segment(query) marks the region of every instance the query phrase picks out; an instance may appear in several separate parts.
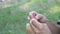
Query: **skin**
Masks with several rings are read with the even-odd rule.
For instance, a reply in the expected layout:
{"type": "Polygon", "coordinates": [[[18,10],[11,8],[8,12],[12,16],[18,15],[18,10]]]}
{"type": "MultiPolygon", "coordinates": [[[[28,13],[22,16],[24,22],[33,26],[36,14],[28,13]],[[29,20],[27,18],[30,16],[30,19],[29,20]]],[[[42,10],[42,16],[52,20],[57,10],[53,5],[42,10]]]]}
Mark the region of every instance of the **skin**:
{"type": "Polygon", "coordinates": [[[58,31],[59,30],[58,27],[50,22],[44,15],[41,15],[41,14],[36,14],[36,15],[34,15],[32,14],[32,15],[29,15],[29,17],[30,19],[28,19],[29,23],[27,23],[27,25],[26,25],[26,32],[27,32],[27,34],[59,34],[59,31],[58,31]],[[34,29],[35,33],[32,31],[32,28],[34,29]],[[32,28],[31,27],[30,24],[32,25],[32,28]],[[32,16],[34,16],[32,17],[32,16]],[[31,23],[29,24],[29,23],[31,23]],[[42,31],[42,32],[41,32],[42,31]],[[44,32],[45,31],[45,32],[44,32]]]}
{"type": "Polygon", "coordinates": [[[33,32],[29,23],[28,23],[26,28],[27,34],[33,34],[35,32],[37,34],[51,34],[51,32],[48,27],[47,24],[43,23],[43,24],[38,22],[35,18],[34,20],[31,20],[32,23],[31,24],[34,30],[34,32],[33,32]]]}
{"type": "Polygon", "coordinates": [[[44,15],[40,14],[36,16],[38,17],[36,19],[41,23],[46,23],[50,30],[51,30],[52,34],[59,34],[60,31],[59,30],[58,26],[57,26],[49,21],[44,15]]]}

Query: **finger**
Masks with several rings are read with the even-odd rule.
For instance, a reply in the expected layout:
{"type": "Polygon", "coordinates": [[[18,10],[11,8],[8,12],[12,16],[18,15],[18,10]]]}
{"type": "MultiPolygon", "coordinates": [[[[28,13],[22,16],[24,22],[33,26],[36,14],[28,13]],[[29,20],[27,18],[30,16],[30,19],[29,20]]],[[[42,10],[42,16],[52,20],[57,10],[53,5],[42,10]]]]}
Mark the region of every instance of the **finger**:
{"type": "Polygon", "coordinates": [[[37,13],[38,12],[33,11],[29,13],[29,15],[31,18],[35,18],[35,17],[37,13]]]}
{"type": "Polygon", "coordinates": [[[43,24],[40,23],[35,19],[34,18],[29,22],[38,29],[39,29],[39,30],[43,28],[43,24]]]}
{"type": "Polygon", "coordinates": [[[36,19],[41,23],[47,23],[48,21],[48,20],[45,16],[41,14],[37,14],[36,19]]]}
{"type": "Polygon", "coordinates": [[[30,17],[28,15],[27,19],[30,20],[30,17]]]}
{"type": "Polygon", "coordinates": [[[37,14],[36,17],[36,19],[41,19],[43,16],[41,14],[37,14]]]}

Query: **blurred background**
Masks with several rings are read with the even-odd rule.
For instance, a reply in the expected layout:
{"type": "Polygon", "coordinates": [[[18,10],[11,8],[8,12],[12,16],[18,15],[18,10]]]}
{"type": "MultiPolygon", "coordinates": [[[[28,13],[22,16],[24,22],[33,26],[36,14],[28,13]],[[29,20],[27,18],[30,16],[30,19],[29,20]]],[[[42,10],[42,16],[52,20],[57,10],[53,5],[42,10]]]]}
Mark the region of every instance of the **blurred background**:
{"type": "Polygon", "coordinates": [[[26,34],[26,29],[25,31],[26,25],[27,21],[28,23],[27,19],[28,13],[32,11],[36,11],[41,14],[45,15],[52,23],[56,24],[58,22],[56,21],[60,19],[60,0],[0,0],[0,34],[26,34]]]}

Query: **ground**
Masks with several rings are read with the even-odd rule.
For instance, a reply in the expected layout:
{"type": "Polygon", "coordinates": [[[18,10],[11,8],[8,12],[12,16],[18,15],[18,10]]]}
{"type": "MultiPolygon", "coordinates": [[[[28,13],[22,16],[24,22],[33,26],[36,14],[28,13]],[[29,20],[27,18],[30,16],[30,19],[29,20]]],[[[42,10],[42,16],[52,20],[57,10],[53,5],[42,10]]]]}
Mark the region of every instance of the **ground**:
{"type": "Polygon", "coordinates": [[[0,8],[0,34],[26,34],[25,28],[26,24],[28,21],[27,22],[27,17],[29,12],[34,10],[41,14],[45,15],[52,23],[56,24],[58,22],[56,21],[60,19],[60,8],[59,4],[55,3],[47,4],[48,1],[47,0],[42,2],[41,0],[41,3],[43,4],[35,3],[39,1],[32,2],[35,0],[31,0],[33,1],[26,3],[22,5],[18,4],[16,6],[15,4],[11,5],[7,5],[2,8],[0,8]],[[44,3],[45,3],[45,4],[44,5],[44,3]]]}

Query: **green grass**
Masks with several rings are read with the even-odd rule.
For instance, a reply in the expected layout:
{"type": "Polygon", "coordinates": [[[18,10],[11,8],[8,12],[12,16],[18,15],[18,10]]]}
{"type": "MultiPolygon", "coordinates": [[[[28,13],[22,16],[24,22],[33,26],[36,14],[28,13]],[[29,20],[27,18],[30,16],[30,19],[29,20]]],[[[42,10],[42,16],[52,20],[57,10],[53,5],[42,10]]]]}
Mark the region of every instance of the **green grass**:
{"type": "MultiPolygon", "coordinates": [[[[59,20],[60,19],[60,6],[57,5],[55,4],[55,5],[51,5],[51,6],[49,6],[44,9],[44,8],[42,10],[35,9],[32,7],[32,9],[29,10],[24,10],[19,8],[20,5],[13,5],[13,6],[10,6],[8,5],[9,6],[1,9],[0,9],[0,34],[26,34],[26,30],[25,30],[26,23],[29,22],[27,21],[27,17],[29,12],[33,10],[36,10],[38,13],[45,15],[52,23],[56,23],[58,19],[59,20]]],[[[31,4],[30,6],[34,6],[34,4],[31,4]]],[[[46,2],[46,1],[45,1],[46,2]]],[[[29,4],[28,5],[29,5],[29,4]]]]}

